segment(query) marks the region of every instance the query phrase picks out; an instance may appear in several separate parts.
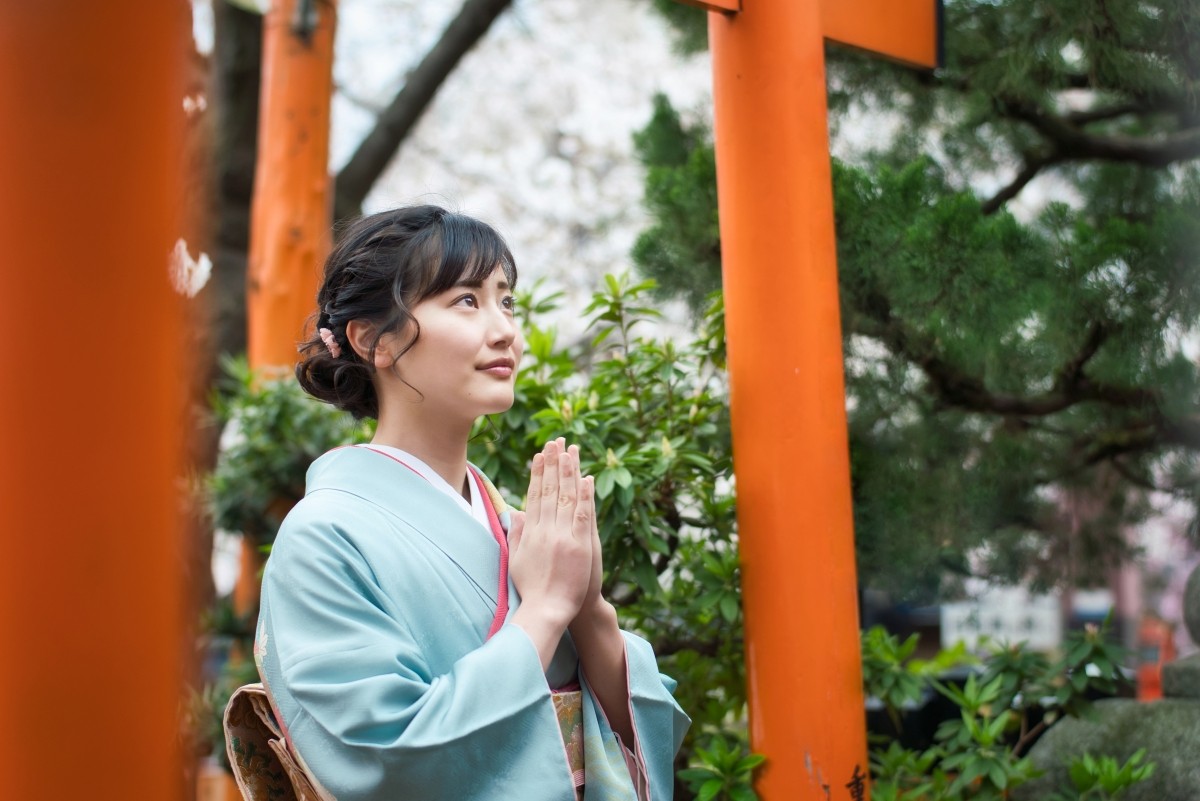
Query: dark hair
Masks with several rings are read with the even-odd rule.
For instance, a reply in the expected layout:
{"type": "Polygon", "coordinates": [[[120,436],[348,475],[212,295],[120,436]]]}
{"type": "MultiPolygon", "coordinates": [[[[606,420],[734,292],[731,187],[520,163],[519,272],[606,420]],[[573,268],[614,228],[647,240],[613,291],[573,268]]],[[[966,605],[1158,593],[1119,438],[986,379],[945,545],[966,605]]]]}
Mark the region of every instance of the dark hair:
{"type": "MultiPolygon", "coordinates": [[[[375,348],[383,335],[402,331],[410,321],[416,326],[410,307],[461,282],[484,281],[499,265],[511,287],[516,285],[517,273],[513,257],[500,234],[483,222],[430,204],[396,209],[355,219],[347,226],[326,261],[323,280],[317,296],[318,311],[312,337],[300,346],[302,358],[295,368],[298,381],[306,392],[359,418],[378,418],[379,409],[373,381],[375,348]],[[358,356],[346,338],[346,325],[352,320],[368,321],[375,329],[368,360],[358,356]],[[341,351],[335,359],[317,332],[322,329],[330,329],[341,351]]],[[[397,358],[416,343],[420,326],[397,358]]]]}

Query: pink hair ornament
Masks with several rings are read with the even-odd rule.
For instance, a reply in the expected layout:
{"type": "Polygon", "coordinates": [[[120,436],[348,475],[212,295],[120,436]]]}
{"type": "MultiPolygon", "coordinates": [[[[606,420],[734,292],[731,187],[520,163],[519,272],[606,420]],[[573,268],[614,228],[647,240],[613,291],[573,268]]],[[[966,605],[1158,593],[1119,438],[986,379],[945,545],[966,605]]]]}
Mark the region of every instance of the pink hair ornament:
{"type": "Polygon", "coordinates": [[[327,328],[321,328],[318,333],[321,339],[324,343],[332,358],[336,359],[341,357],[341,349],[332,331],[327,328]]]}

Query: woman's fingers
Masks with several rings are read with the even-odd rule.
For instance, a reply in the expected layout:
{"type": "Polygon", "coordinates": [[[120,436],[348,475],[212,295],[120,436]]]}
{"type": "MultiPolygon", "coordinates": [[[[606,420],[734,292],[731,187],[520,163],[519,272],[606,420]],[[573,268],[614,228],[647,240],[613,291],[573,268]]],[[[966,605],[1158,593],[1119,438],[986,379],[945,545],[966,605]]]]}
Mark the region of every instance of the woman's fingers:
{"type": "Polygon", "coordinates": [[[545,463],[545,457],[543,453],[539,453],[534,456],[531,464],[530,481],[526,499],[526,512],[528,516],[528,522],[535,527],[540,519],[540,503],[543,484],[543,478],[545,463]]]}
{"type": "Polygon", "coordinates": [[[578,473],[575,456],[570,452],[562,449],[561,440],[558,444],[559,456],[558,455],[559,477],[557,512],[557,520],[563,531],[572,531],[572,525],[578,501],[578,473]]]}
{"type": "Polygon", "coordinates": [[[560,464],[561,460],[557,441],[552,441],[547,443],[543,450],[544,458],[544,468],[539,500],[539,523],[543,525],[553,525],[556,520],[559,500],[560,464]]]}
{"type": "MultiPolygon", "coordinates": [[[[579,505],[584,483],[587,479],[581,472],[579,449],[577,445],[566,446],[564,437],[547,441],[540,454],[535,455],[531,467],[530,482],[526,506],[527,518],[525,522],[529,527],[548,525],[561,526],[561,530],[575,534],[575,513],[579,505]]],[[[590,536],[595,533],[594,501],[589,501],[593,508],[587,515],[593,530],[585,535],[590,536]]]]}
{"type": "Polygon", "coordinates": [[[573,518],[572,534],[581,541],[590,542],[594,528],[595,513],[593,500],[594,496],[594,483],[589,476],[579,482],[579,494],[573,518]]]}
{"type": "Polygon", "coordinates": [[[510,521],[507,539],[510,554],[514,554],[519,547],[525,526],[526,518],[526,513],[513,510],[509,512],[510,516],[510,521]]]}
{"type": "Polygon", "coordinates": [[[576,496],[579,497],[582,482],[584,479],[580,465],[579,454],[579,447],[576,445],[572,445],[567,448],[567,452],[571,459],[573,467],[573,471],[575,479],[576,492],[576,496]]]}

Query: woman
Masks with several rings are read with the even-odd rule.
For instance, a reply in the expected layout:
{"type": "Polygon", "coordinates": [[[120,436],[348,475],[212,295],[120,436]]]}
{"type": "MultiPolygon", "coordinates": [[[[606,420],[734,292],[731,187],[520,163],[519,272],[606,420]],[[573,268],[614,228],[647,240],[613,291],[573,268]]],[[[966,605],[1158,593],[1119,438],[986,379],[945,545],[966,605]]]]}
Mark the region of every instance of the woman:
{"type": "Polygon", "coordinates": [[[532,461],[526,512],[512,512],[466,458],[468,435],[477,417],[509,409],[523,342],[512,312],[516,268],[504,241],[489,226],[432,205],[373,214],[352,224],[328,259],[318,301],[317,335],[303,346],[297,377],[307,392],[355,415],[377,418],[377,433],[369,445],[337,449],[316,460],[308,472],[306,496],[285,519],[265,570],[256,648],[259,670],[289,741],[325,794],[341,801],[396,799],[668,799],[673,789],[673,757],[689,721],[669,695],[674,683],[659,674],[649,644],[618,629],[614,608],[600,595],[602,568],[592,477],[581,476],[577,448],[554,439],[532,461]]]}

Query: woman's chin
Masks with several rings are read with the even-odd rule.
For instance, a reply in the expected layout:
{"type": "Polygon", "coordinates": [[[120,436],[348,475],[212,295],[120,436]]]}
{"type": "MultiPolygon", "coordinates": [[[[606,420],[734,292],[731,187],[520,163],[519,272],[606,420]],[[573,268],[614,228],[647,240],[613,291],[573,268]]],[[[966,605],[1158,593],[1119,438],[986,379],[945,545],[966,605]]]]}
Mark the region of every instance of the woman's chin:
{"type": "Polygon", "coordinates": [[[506,397],[500,397],[481,405],[481,410],[478,416],[486,416],[505,413],[510,410],[514,404],[515,400],[514,396],[510,394],[506,397]]]}

